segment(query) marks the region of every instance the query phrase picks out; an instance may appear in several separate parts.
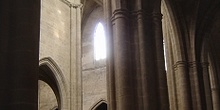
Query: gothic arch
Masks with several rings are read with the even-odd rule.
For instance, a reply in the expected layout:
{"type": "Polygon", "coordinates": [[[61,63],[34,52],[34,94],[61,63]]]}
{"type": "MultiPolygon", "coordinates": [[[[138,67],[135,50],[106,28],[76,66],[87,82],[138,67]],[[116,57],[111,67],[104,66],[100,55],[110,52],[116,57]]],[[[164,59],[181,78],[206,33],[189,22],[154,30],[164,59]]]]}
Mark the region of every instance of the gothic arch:
{"type": "Polygon", "coordinates": [[[41,80],[45,82],[51,87],[54,92],[58,102],[58,108],[62,110],[66,108],[67,106],[67,98],[66,87],[66,83],[65,81],[62,73],[55,61],[51,58],[49,57],[45,57],[47,58],[42,58],[39,62],[39,80],[41,80]]]}
{"type": "Polygon", "coordinates": [[[169,33],[171,33],[170,36],[164,36],[165,42],[165,44],[169,44],[167,46],[171,47],[169,48],[167,47],[169,51],[172,51],[169,53],[172,53],[173,61],[176,62],[181,61],[185,61],[184,50],[184,45],[181,31],[180,26],[181,24],[178,23],[176,19],[178,19],[177,12],[175,11],[173,11],[173,7],[174,7],[172,3],[168,0],[162,0],[161,6],[163,14],[163,20],[166,20],[167,24],[166,25],[170,28],[169,33]]]}
{"type": "Polygon", "coordinates": [[[220,10],[220,6],[219,8],[220,2],[215,3],[215,1],[212,6],[212,7],[209,8],[207,12],[206,14],[205,12],[205,17],[201,19],[203,20],[199,21],[202,22],[199,24],[201,24],[199,28],[198,26],[198,33],[195,39],[195,44],[197,52],[197,56],[199,60],[200,59],[202,58],[199,58],[201,53],[202,53],[204,44],[209,37],[210,33],[211,35],[211,31],[213,28],[214,23],[213,20],[214,22],[213,18],[215,18],[220,10]]]}
{"type": "Polygon", "coordinates": [[[96,110],[100,105],[105,104],[106,104],[107,107],[107,101],[106,101],[102,99],[99,100],[99,101],[94,104],[93,105],[91,109],[89,110],[96,110]]]}
{"type": "Polygon", "coordinates": [[[82,30],[84,30],[85,26],[86,25],[88,20],[90,16],[96,9],[101,7],[102,8],[103,7],[102,2],[103,1],[97,0],[84,0],[86,1],[82,1],[84,5],[82,15],[82,30]]]}

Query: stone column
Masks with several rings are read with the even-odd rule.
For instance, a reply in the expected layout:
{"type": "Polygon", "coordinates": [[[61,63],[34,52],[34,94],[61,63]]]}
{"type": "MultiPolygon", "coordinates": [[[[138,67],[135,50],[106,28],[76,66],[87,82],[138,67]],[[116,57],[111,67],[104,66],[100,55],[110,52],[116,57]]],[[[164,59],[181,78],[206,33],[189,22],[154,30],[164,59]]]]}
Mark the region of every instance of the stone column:
{"type": "Polygon", "coordinates": [[[208,64],[209,66],[208,62],[203,62],[202,65],[203,78],[204,86],[205,93],[206,107],[207,110],[212,110],[213,109],[212,106],[212,98],[211,91],[210,82],[209,73],[208,64]]]}
{"type": "Polygon", "coordinates": [[[202,110],[202,108],[206,108],[204,91],[203,79],[203,75],[202,75],[200,63],[199,63],[195,60],[191,62],[188,62],[188,67],[190,80],[191,92],[192,105],[193,109],[200,110],[202,110]]]}
{"type": "Polygon", "coordinates": [[[108,105],[108,110],[116,110],[116,105],[115,86],[115,82],[114,65],[114,57],[113,59],[114,54],[113,45],[112,28],[112,24],[111,19],[112,15],[111,4],[111,0],[103,0],[104,14],[105,24],[106,22],[105,26],[106,42],[107,40],[106,44],[107,56],[106,62],[107,74],[107,89],[108,105]]]}
{"type": "Polygon", "coordinates": [[[159,99],[160,109],[167,110],[169,110],[169,104],[168,95],[167,82],[167,78],[165,68],[164,51],[163,44],[164,46],[163,41],[162,24],[162,14],[160,13],[153,13],[152,17],[153,19],[154,34],[156,47],[155,49],[156,55],[157,74],[158,86],[158,93],[159,99]]]}
{"type": "Polygon", "coordinates": [[[40,0],[36,0],[32,1],[28,0],[21,0],[17,1],[11,0],[1,0],[0,3],[0,46],[0,69],[1,73],[0,80],[0,108],[6,110],[38,110],[38,84],[39,52],[39,44],[40,22],[40,0]]]}
{"type": "MultiPolygon", "coordinates": [[[[155,42],[154,37],[152,31],[153,33],[152,23],[152,19],[151,14],[147,13],[146,13],[141,9],[137,11],[136,10],[137,18],[137,29],[139,53],[140,57],[139,55],[140,67],[141,81],[141,85],[143,87],[139,90],[142,90],[142,99],[139,100],[143,100],[142,104],[143,108],[141,109],[146,110],[157,109],[160,107],[158,106],[154,106],[158,104],[159,100],[158,98],[157,83],[156,65],[155,58],[155,42]]],[[[138,74],[140,73],[136,73],[134,74],[138,74]]]]}
{"type": "MultiPolygon", "coordinates": [[[[134,101],[136,102],[135,105],[135,110],[142,110],[144,109],[143,100],[143,90],[142,79],[141,68],[140,57],[139,38],[140,34],[142,37],[143,33],[143,28],[142,28],[144,24],[140,24],[143,23],[144,19],[143,14],[142,16],[142,11],[140,11],[139,7],[134,7],[137,9],[134,9],[139,11],[133,11],[132,21],[132,25],[131,25],[133,32],[132,30],[132,35],[133,35],[131,40],[133,41],[132,44],[133,61],[132,61],[134,65],[133,64],[134,69],[133,71],[135,74],[135,84],[135,89],[134,87],[135,92],[135,96],[136,96],[134,101]],[[140,32],[142,33],[139,33],[140,32]]],[[[136,6],[140,6],[140,2],[137,0],[136,2],[136,6]]]]}
{"type": "Polygon", "coordinates": [[[209,70],[210,80],[211,92],[212,96],[213,110],[219,110],[220,108],[220,104],[219,106],[220,101],[219,90],[219,85],[217,79],[218,81],[217,77],[216,68],[214,66],[212,58],[211,60],[212,54],[209,54],[208,59],[210,65],[208,66],[210,67],[209,70]]]}
{"type": "Polygon", "coordinates": [[[176,86],[177,94],[177,100],[178,110],[192,110],[192,104],[190,88],[190,82],[189,75],[187,71],[187,62],[183,61],[178,61],[174,66],[175,74],[176,84],[177,88],[176,86]]]}
{"type": "Polygon", "coordinates": [[[71,67],[71,73],[70,91],[71,99],[70,106],[71,110],[81,110],[82,108],[82,93],[81,68],[81,31],[81,10],[82,4],[78,1],[79,2],[74,1],[77,3],[73,3],[70,5],[71,15],[71,22],[70,26],[71,30],[71,67]]]}
{"type": "MultiPolygon", "coordinates": [[[[129,11],[127,5],[128,5],[128,1],[120,0],[112,0],[112,24],[113,32],[112,30],[113,36],[113,46],[112,44],[113,50],[113,60],[114,64],[113,68],[114,74],[109,77],[114,77],[113,79],[115,86],[115,91],[110,91],[111,93],[115,92],[115,96],[114,101],[115,99],[116,109],[114,110],[135,110],[134,105],[134,101],[133,87],[134,89],[133,82],[133,78],[135,78],[131,75],[134,75],[131,70],[132,66],[131,61],[131,53],[130,49],[131,49],[130,41],[130,37],[129,16],[129,11]]],[[[112,81],[109,82],[112,83],[112,81]]]]}

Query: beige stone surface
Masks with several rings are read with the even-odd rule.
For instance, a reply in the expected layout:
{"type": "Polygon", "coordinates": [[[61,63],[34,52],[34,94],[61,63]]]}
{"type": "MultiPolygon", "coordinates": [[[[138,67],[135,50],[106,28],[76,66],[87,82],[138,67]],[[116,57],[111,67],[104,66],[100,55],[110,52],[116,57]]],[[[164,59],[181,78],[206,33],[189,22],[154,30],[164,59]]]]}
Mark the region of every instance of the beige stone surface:
{"type": "MultiPolygon", "coordinates": [[[[61,87],[66,89],[65,98],[63,102],[71,102],[69,97],[68,94],[70,94],[68,85],[70,85],[70,50],[70,42],[71,44],[70,37],[70,7],[66,4],[60,0],[42,0],[41,11],[41,16],[40,37],[40,53],[39,59],[41,59],[49,57],[57,64],[57,69],[58,67],[61,71],[60,73],[63,79],[56,79],[59,81],[66,84],[65,87],[61,87]]],[[[46,96],[48,93],[44,91],[39,90],[42,96],[46,96]]],[[[43,103],[47,104],[46,103],[45,101],[49,101],[48,104],[49,102],[54,99],[50,99],[52,97],[48,97],[46,98],[50,98],[46,100],[45,99],[43,103]]],[[[69,109],[70,109],[67,103],[65,103],[64,107],[62,108],[69,109]]],[[[50,110],[47,106],[48,105],[43,105],[47,107],[44,109],[46,110],[50,110]]],[[[41,106],[40,110],[42,109],[43,110],[41,106]]]]}
{"type": "Polygon", "coordinates": [[[52,109],[58,107],[58,105],[56,97],[53,91],[49,85],[43,81],[39,80],[38,82],[39,86],[39,94],[38,92],[39,97],[38,95],[39,99],[38,97],[39,103],[39,110],[54,110],[52,109]]]}
{"type": "Polygon", "coordinates": [[[70,74],[70,8],[65,4],[59,0],[42,0],[41,27],[40,46],[40,59],[44,58],[45,57],[50,57],[57,63],[65,77],[68,82],[70,80],[70,74]]]}
{"type": "Polygon", "coordinates": [[[94,55],[94,33],[97,25],[100,21],[103,25],[103,11],[102,7],[96,7],[90,14],[88,18],[87,19],[83,21],[82,40],[82,84],[83,90],[82,88],[83,98],[83,110],[89,110],[94,106],[101,100],[107,100],[106,73],[106,61],[105,59],[96,61],[94,55]]]}

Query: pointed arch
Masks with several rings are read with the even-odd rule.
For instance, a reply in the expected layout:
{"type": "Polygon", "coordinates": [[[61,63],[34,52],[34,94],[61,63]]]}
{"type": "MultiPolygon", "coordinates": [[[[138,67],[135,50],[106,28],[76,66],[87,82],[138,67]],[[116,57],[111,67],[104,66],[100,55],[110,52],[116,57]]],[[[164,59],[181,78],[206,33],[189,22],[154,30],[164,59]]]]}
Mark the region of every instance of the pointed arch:
{"type": "MultiPolygon", "coordinates": [[[[169,48],[168,50],[172,51],[173,57],[172,55],[174,62],[182,61],[185,61],[186,59],[185,53],[183,36],[181,35],[184,33],[180,31],[183,30],[187,30],[185,29],[181,29],[181,27],[183,28],[186,26],[181,26],[184,24],[179,23],[177,19],[178,19],[177,13],[174,9],[174,5],[171,1],[167,0],[162,0],[161,4],[162,12],[164,13],[162,13],[164,17],[163,16],[163,20],[167,20],[167,24],[166,24],[169,28],[169,32],[166,32],[171,36],[164,36],[165,44],[169,44],[172,49],[170,50],[169,48]]],[[[184,19],[180,19],[181,21],[184,19]]],[[[164,35],[164,32],[163,33],[164,35]]]]}
{"type": "Polygon", "coordinates": [[[90,110],[95,110],[99,107],[102,106],[106,106],[106,110],[107,110],[107,101],[106,101],[102,99],[99,100],[99,101],[94,104],[90,110]]]}
{"type": "Polygon", "coordinates": [[[46,58],[42,58],[39,62],[39,80],[41,80],[45,82],[51,87],[55,94],[58,102],[58,108],[61,109],[65,109],[66,106],[67,108],[67,102],[66,83],[64,78],[62,72],[56,63],[53,59],[49,57],[44,57],[46,58]]]}

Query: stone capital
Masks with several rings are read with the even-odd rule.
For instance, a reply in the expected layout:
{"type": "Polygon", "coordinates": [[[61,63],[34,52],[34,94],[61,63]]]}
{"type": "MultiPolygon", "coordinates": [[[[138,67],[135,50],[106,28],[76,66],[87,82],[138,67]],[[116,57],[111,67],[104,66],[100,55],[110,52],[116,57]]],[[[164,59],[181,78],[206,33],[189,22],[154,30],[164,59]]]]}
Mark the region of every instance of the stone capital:
{"type": "Polygon", "coordinates": [[[69,0],[59,0],[69,6],[71,8],[82,8],[83,6],[83,4],[79,3],[78,4],[70,2],[69,0]]]}
{"type": "Polygon", "coordinates": [[[73,3],[72,2],[71,7],[76,8],[82,8],[83,6],[83,4],[79,3],[81,4],[77,4],[73,3]]]}
{"type": "Polygon", "coordinates": [[[116,11],[115,9],[111,18],[111,20],[112,22],[118,19],[119,18],[123,18],[128,19],[129,13],[129,11],[125,9],[116,9],[116,11]]]}

